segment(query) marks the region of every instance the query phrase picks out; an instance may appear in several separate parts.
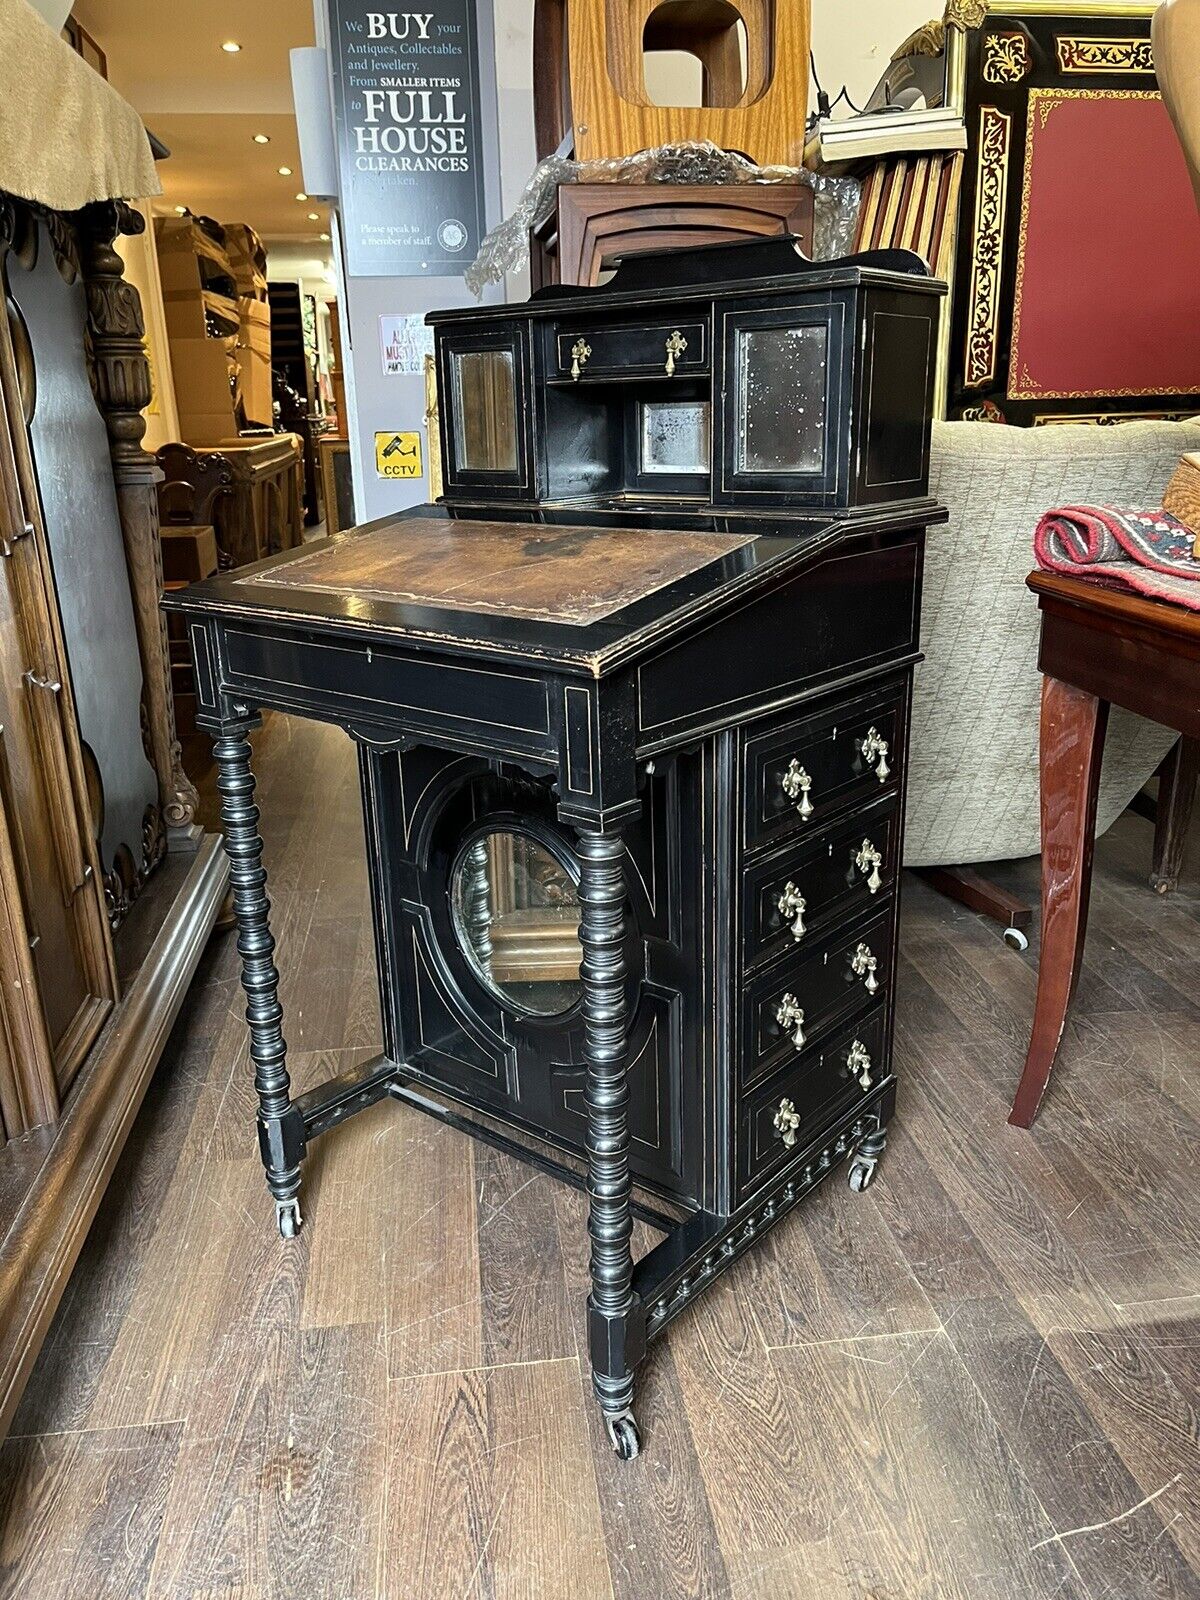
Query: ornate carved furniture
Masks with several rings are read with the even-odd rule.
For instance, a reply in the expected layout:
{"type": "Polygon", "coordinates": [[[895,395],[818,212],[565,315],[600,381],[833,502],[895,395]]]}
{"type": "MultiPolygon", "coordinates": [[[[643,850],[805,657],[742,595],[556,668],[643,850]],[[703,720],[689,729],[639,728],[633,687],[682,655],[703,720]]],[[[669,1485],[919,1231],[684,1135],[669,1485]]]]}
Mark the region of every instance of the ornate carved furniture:
{"type": "Polygon", "coordinates": [[[1054,1064],[1082,960],[1094,846],[1096,802],[1110,704],[1123,707],[1181,732],[1187,741],[1200,738],[1200,703],[1195,690],[1200,666],[1200,616],[1181,607],[1105,589],[1089,581],[1035,571],[1028,580],[1041,609],[1040,669],[1043,674],[1041,725],[1042,933],[1034,1023],[1027,1057],[1009,1121],[1028,1128],[1034,1120],[1054,1064]]]}
{"type": "Polygon", "coordinates": [[[952,302],[948,415],[1027,423],[1190,414],[1200,390],[1200,229],[1185,162],[1155,80],[1150,34],[1151,4],[1048,6],[1041,0],[1007,0],[990,8],[981,26],[951,36],[951,78],[961,79],[969,140],[952,302]]]}
{"type": "Polygon", "coordinates": [[[802,165],[809,75],[809,0],[744,0],[738,7],[726,0],[570,0],[536,0],[534,21],[535,109],[539,158],[555,151],[571,129],[577,159],[614,158],[682,140],[708,139],[722,149],[737,150],[758,164],[802,165]],[[670,50],[696,56],[702,86],[699,105],[655,105],[646,87],[646,53],[670,50]]]}
{"type": "Polygon", "coordinates": [[[8,312],[0,325],[0,1036],[0,1431],[9,1420],[220,904],[227,875],[217,844],[194,825],[196,794],[181,769],[168,680],[154,462],[140,447],[149,386],[139,302],[112,244],[119,229],[141,227],[137,214],[107,201],[64,214],[0,194],[0,263],[8,312]],[[178,857],[160,871],[168,846],[178,857]]]}
{"type": "Polygon", "coordinates": [[[785,234],[797,237],[806,253],[811,253],[813,232],[813,190],[805,184],[690,185],[593,183],[560,185],[555,216],[533,236],[530,260],[536,287],[555,282],[592,287],[620,255],[667,249],[689,249],[710,244],[785,234]]]}
{"type": "Polygon", "coordinates": [[[894,1104],[892,1001],[910,678],[916,656],[924,529],[943,515],[927,495],[928,419],[940,286],[903,252],[812,267],[784,240],[627,260],[604,290],[544,289],[526,305],[432,314],[442,391],[443,502],[167,597],[194,640],[201,723],[214,734],[246,989],[263,1161],[284,1237],[299,1229],[301,1164],[308,1142],[362,1106],[391,1096],[588,1187],[592,1249],[589,1343],[595,1389],[618,1454],[634,1455],[633,1376],[649,1339],[845,1159],[853,1189],[872,1180],[894,1104]],[[382,1055],[297,1099],[291,1096],[248,741],[263,706],[340,723],[359,744],[384,1022],[382,1055]],[[640,1262],[631,1259],[631,1214],[666,1235],[640,1262]]]}
{"type": "Polygon", "coordinates": [[[178,479],[189,484],[197,471],[195,463],[215,459],[230,476],[229,491],[213,501],[214,519],[222,566],[239,566],[275,552],[292,548],[303,542],[303,462],[301,441],[296,434],[287,433],[251,438],[232,438],[210,447],[163,446],[156,455],[166,481],[163,492],[171,495],[170,485],[178,479]]]}

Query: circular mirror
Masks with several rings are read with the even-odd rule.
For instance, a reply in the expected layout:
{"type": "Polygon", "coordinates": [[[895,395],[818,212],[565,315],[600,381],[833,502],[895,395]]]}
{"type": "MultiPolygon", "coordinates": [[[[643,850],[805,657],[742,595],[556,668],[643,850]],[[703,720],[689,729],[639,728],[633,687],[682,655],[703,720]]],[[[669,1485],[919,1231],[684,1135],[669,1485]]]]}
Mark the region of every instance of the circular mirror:
{"type": "Polygon", "coordinates": [[[502,827],[479,836],[463,851],[453,873],[451,896],[456,935],[475,972],[494,996],[517,1011],[536,1016],[557,1016],[571,1009],[580,997],[579,897],[576,881],[565,861],[531,834],[502,827]]]}

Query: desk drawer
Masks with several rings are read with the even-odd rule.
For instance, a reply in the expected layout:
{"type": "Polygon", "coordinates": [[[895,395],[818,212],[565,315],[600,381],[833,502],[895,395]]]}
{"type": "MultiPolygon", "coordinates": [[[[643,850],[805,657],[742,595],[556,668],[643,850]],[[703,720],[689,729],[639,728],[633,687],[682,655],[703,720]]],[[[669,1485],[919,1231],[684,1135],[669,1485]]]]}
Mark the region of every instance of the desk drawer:
{"type": "Polygon", "coordinates": [[[897,793],[900,784],[907,685],[892,683],[884,691],[858,697],[805,719],[771,727],[747,739],[745,750],[745,844],[749,850],[820,826],[851,805],[866,803],[884,793],[897,793]]]}
{"type": "Polygon", "coordinates": [[[765,858],[744,872],[742,905],[744,965],[746,969],[796,946],[808,951],[821,942],[825,931],[845,915],[866,911],[892,888],[898,863],[898,797],[893,790],[884,800],[856,813],[853,819],[816,837],[765,858]]]}
{"type": "Polygon", "coordinates": [[[578,371],[578,382],[597,378],[701,375],[709,370],[709,337],[707,320],[682,322],[646,323],[594,328],[585,323],[556,326],[553,365],[558,378],[572,378],[578,371]]]}
{"type": "Polygon", "coordinates": [[[877,915],[803,958],[792,958],[779,963],[744,988],[741,1078],[743,1088],[750,1087],[798,1056],[814,1050],[833,1028],[884,995],[890,974],[894,916],[890,901],[877,915]]]}
{"type": "Polygon", "coordinates": [[[886,1007],[880,1002],[872,1011],[839,1031],[820,1052],[808,1053],[794,1068],[776,1077],[743,1103],[739,1124],[738,1155],[738,1197],[739,1201],[790,1159],[793,1153],[808,1146],[840,1112],[850,1110],[853,1104],[881,1082],[891,1068],[885,1052],[886,1007]]]}

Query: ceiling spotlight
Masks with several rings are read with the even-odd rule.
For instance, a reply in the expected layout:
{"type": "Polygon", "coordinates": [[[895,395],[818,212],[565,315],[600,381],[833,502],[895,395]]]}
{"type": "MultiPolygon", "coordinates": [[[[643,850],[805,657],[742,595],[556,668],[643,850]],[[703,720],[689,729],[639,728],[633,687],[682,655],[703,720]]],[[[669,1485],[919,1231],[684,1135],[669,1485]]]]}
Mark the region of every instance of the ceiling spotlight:
{"type": "Polygon", "coordinates": [[[319,220],[319,213],[311,212],[307,214],[309,220],[319,220]]]}
{"type": "Polygon", "coordinates": [[[238,42],[231,40],[227,40],[220,45],[223,52],[232,54],[241,52],[242,47],[238,42]]]}
{"type": "Polygon", "coordinates": [[[331,235],[326,232],[322,232],[319,236],[321,241],[328,242],[331,240],[331,235]]]}
{"type": "Polygon", "coordinates": [[[259,133],[253,136],[253,142],[262,145],[264,145],[270,142],[270,135],[259,133]]]}
{"type": "Polygon", "coordinates": [[[284,165],[277,169],[279,175],[286,177],[292,175],[292,171],[293,169],[288,166],[284,165]]]}
{"type": "Polygon", "coordinates": [[[307,202],[309,196],[304,192],[298,192],[295,197],[298,202],[307,202]]]}
{"type": "Polygon", "coordinates": [[[175,210],[176,214],[180,216],[186,215],[188,209],[183,205],[176,205],[175,210]]]}

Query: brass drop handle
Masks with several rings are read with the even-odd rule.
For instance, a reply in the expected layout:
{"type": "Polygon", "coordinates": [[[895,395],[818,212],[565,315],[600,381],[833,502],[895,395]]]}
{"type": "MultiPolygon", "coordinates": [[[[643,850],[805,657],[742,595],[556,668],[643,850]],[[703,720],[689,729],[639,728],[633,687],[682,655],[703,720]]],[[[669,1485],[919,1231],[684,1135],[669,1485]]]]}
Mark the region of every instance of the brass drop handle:
{"type": "Polygon", "coordinates": [[[666,357],[665,370],[667,376],[671,378],[675,374],[677,358],[683,354],[687,347],[687,340],[677,328],[671,334],[665,342],[666,357]]]}
{"type": "Polygon", "coordinates": [[[802,1120],[791,1099],[786,1097],[781,1100],[773,1119],[775,1130],[785,1146],[790,1148],[797,1143],[797,1131],[802,1120]]]}
{"type": "Polygon", "coordinates": [[[791,1034],[792,1043],[797,1050],[802,1049],[807,1041],[803,1028],[805,1017],[805,1010],[799,1005],[795,996],[789,992],[784,994],[775,1012],[776,1021],[784,1031],[791,1034]]]}
{"type": "Polygon", "coordinates": [[[886,782],[891,773],[886,759],[889,752],[888,742],[884,740],[875,727],[871,725],[867,734],[860,743],[860,749],[864,760],[868,766],[874,765],[875,773],[881,783],[886,782]]]}
{"type": "Polygon", "coordinates": [[[777,908],[781,916],[790,922],[790,929],[793,940],[800,943],[807,931],[803,918],[807,905],[805,897],[793,882],[789,881],[777,901],[777,908]]]}
{"type": "Polygon", "coordinates": [[[571,349],[572,365],[570,370],[572,379],[578,381],[582,371],[592,353],[591,345],[582,337],[575,341],[571,349]]]}
{"type": "Polygon", "coordinates": [[[877,967],[877,959],[865,943],[859,943],[851,961],[851,968],[856,976],[862,978],[867,992],[873,994],[877,992],[879,986],[875,975],[877,967]]]}
{"type": "Polygon", "coordinates": [[[61,681],[43,676],[32,669],[27,669],[23,675],[26,681],[32,686],[56,695],[61,692],[62,686],[61,681]]]}
{"type": "Polygon", "coordinates": [[[856,1079],[864,1092],[871,1088],[874,1080],[871,1075],[871,1057],[860,1040],[855,1039],[849,1049],[846,1060],[846,1066],[850,1076],[856,1079]]]}
{"type": "Polygon", "coordinates": [[[812,778],[794,757],[789,763],[780,781],[784,793],[790,801],[798,802],[796,808],[801,818],[806,821],[813,815],[814,808],[809,797],[812,784],[812,778]]]}
{"type": "Polygon", "coordinates": [[[873,845],[869,838],[864,838],[862,845],[855,858],[855,864],[860,873],[867,877],[867,888],[872,895],[876,894],[882,885],[880,870],[882,863],[882,855],[873,845]]]}

